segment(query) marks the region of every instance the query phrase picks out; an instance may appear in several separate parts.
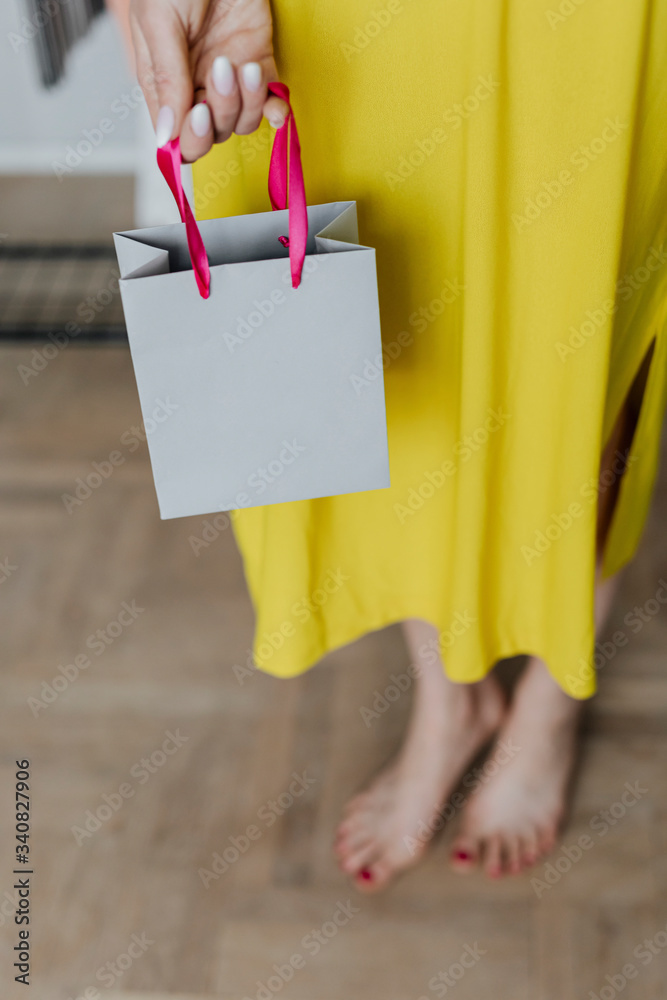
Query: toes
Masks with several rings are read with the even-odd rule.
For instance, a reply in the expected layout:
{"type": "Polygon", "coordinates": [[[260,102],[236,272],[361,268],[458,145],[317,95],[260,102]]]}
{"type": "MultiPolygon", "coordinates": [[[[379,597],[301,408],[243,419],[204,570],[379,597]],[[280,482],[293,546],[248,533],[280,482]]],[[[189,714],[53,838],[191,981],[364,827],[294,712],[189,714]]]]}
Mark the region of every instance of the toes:
{"type": "Polygon", "coordinates": [[[344,872],[351,875],[355,875],[371,865],[377,858],[379,850],[378,846],[375,840],[371,839],[362,846],[352,851],[341,858],[340,866],[344,872]]]}
{"type": "Polygon", "coordinates": [[[507,869],[511,874],[516,875],[520,874],[522,870],[522,846],[521,837],[514,835],[507,835],[504,841],[504,851],[507,862],[507,869]]]}
{"type": "Polygon", "coordinates": [[[358,872],[354,879],[354,883],[358,890],[362,892],[369,893],[376,891],[375,877],[373,871],[370,867],[365,867],[358,872]]]}
{"type": "Polygon", "coordinates": [[[518,834],[496,833],[488,836],[484,841],[480,842],[469,834],[461,835],[453,842],[450,857],[450,865],[456,872],[466,873],[472,871],[482,859],[482,868],[489,877],[496,878],[508,873],[518,875],[525,869],[532,867],[540,857],[541,849],[537,834],[519,836],[518,834]]]}
{"type": "Polygon", "coordinates": [[[355,813],[342,820],[337,829],[335,838],[336,842],[353,838],[358,837],[367,831],[372,828],[372,816],[366,813],[355,813]]]}
{"type": "Polygon", "coordinates": [[[521,840],[521,864],[523,869],[527,869],[533,867],[538,861],[540,854],[540,850],[537,832],[524,835],[521,840]]]}
{"type": "Polygon", "coordinates": [[[469,872],[475,868],[479,859],[479,845],[475,838],[469,835],[461,834],[454,842],[450,854],[450,864],[453,869],[458,872],[465,873],[469,872]]]}
{"type": "Polygon", "coordinates": [[[373,837],[370,832],[363,830],[340,837],[336,841],[334,845],[334,853],[340,857],[343,857],[359,851],[372,842],[373,837]]]}
{"type": "Polygon", "coordinates": [[[358,833],[360,824],[356,819],[348,819],[340,823],[336,831],[335,840],[336,843],[346,840],[358,833]]]}
{"type": "Polygon", "coordinates": [[[386,858],[380,858],[373,863],[365,865],[357,874],[354,881],[356,886],[361,892],[368,893],[378,892],[387,886],[395,874],[395,869],[386,858]]]}
{"type": "Polygon", "coordinates": [[[483,868],[486,874],[492,878],[499,878],[503,873],[503,841],[500,834],[494,834],[489,837],[485,843],[483,868]]]}
{"type": "Polygon", "coordinates": [[[555,843],[555,830],[545,828],[539,831],[538,836],[539,851],[542,856],[545,856],[549,854],[553,851],[555,843]]]}

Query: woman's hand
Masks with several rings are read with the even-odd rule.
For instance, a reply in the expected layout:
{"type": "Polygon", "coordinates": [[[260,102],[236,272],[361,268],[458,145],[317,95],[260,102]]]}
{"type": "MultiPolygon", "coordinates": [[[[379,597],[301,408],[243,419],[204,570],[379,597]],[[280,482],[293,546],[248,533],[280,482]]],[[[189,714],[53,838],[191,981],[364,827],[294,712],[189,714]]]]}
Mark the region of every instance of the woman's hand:
{"type": "Polygon", "coordinates": [[[130,18],[139,82],[143,90],[156,131],[158,145],[163,145],[170,139],[180,135],[183,160],[193,161],[205,154],[214,142],[224,142],[232,133],[247,134],[257,129],[264,115],[275,128],[282,125],[288,110],[286,103],[274,96],[267,96],[267,84],[278,79],[273,54],[270,0],[131,0],[130,18]]]}

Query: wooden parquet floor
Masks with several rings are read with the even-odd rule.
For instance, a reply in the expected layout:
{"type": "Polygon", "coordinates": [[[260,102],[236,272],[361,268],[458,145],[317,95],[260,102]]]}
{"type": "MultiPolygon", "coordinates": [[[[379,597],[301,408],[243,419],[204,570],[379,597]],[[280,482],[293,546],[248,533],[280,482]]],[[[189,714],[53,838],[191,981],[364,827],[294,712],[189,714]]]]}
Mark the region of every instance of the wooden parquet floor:
{"type": "Polygon", "coordinates": [[[232,669],[246,662],[253,617],[231,531],[225,530],[196,556],[189,539],[201,535],[204,518],[159,522],[145,443],[131,444],[140,416],[128,353],[123,348],[67,346],[25,385],[17,366],[32,364],[30,346],[0,348],[0,576],[0,621],[3,655],[0,719],[0,979],[2,1000],[28,996],[40,1000],[256,1000],[434,1000],[557,1000],[665,998],[667,963],[667,604],[633,632],[624,619],[635,608],[653,600],[667,574],[667,477],[662,473],[640,555],[625,574],[608,631],[625,630],[629,640],[600,671],[601,690],[588,715],[581,770],[568,823],[539,891],[527,875],[498,883],[451,874],[446,864],[449,830],[440,836],[423,864],[378,898],[358,897],[331,860],[331,840],[342,805],[395,749],[410,705],[408,692],[369,727],[359,713],[408,663],[397,628],[376,633],[335,654],[302,678],[288,682],[232,669]],[[33,986],[14,984],[13,793],[16,759],[31,761],[33,894],[32,909],[33,986]],[[63,498],[116,450],[124,459],[81,503],[66,508],[63,498]],[[586,834],[593,844],[576,859],[576,842],[586,834]]]}

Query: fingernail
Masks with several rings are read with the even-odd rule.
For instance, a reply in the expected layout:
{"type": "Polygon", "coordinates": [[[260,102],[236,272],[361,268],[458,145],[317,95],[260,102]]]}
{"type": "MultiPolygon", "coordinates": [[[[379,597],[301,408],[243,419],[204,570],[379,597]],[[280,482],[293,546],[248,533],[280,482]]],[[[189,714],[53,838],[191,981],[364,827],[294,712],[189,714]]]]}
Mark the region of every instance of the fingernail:
{"type": "Polygon", "coordinates": [[[252,62],[243,65],[242,70],[243,82],[248,90],[255,92],[259,90],[262,82],[262,71],[261,67],[258,63],[252,62]]]}
{"type": "Polygon", "coordinates": [[[230,96],[233,92],[235,88],[235,79],[234,70],[230,61],[226,56],[219,56],[215,58],[212,67],[212,78],[215,89],[221,96],[230,96]]]}
{"type": "Polygon", "coordinates": [[[272,127],[276,129],[280,129],[284,125],[285,121],[285,115],[282,113],[277,111],[273,111],[266,117],[272,127]]]}
{"type": "Polygon", "coordinates": [[[204,137],[209,133],[211,126],[211,116],[208,106],[204,103],[198,103],[192,109],[190,113],[190,122],[192,130],[197,137],[204,137]]]}
{"type": "Polygon", "coordinates": [[[460,850],[455,851],[455,858],[460,861],[466,861],[470,860],[470,855],[466,851],[460,850]]]}
{"type": "Polygon", "coordinates": [[[167,106],[163,106],[159,111],[156,124],[156,141],[158,147],[162,147],[170,140],[174,125],[175,119],[173,110],[167,106]]]}
{"type": "Polygon", "coordinates": [[[367,869],[364,869],[359,872],[361,878],[366,881],[371,881],[373,878],[372,872],[367,869]]]}

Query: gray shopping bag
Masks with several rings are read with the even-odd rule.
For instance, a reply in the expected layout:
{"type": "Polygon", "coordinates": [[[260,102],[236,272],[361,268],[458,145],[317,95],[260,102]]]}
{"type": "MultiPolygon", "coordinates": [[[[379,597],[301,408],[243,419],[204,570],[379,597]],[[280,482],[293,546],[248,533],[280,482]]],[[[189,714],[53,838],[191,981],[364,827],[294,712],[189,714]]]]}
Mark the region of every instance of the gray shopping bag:
{"type": "Polygon", "coordinates": [[[169,518],[386,488],[390,485],[383,381],[359,379],[368,360],[376,361],[382,351],[374,249],[358,245],[356,202],[340,202],[307,208],[308,234],[300,286],[293,288],[287,242],[288,210],[204,221],[198,224],[210,267],[210,295],[203,299],[194,280],[185,223],[114,234],[121,277],[121,294],[161,516],[169,518]]]}

